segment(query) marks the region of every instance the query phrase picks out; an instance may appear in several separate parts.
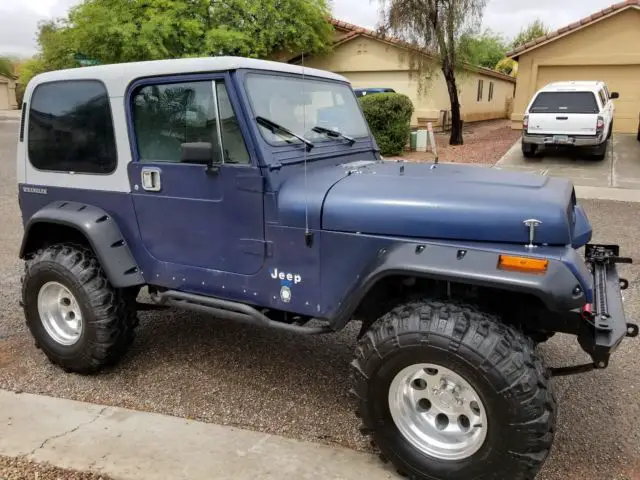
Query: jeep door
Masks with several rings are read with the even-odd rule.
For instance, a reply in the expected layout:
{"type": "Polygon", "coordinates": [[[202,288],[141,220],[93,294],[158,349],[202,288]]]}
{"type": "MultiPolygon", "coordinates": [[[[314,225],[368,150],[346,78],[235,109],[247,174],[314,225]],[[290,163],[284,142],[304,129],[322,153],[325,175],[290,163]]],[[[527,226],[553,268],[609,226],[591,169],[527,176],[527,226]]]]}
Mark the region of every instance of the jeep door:
{"type": "Polygon", "coordinates": [[[227,76],[209,74],[139,80],[129,88],[127,98],[133,160],[129,167],[132,196],[142,241],[149,254],[164,265],[157,269],[165,274],[189,271],[185,266],[248,275],[254,274],[261,269],[265,254],[263,206],[263,180],[249,142],[243,134],[246,130],[234,90],[227,76]],[[184,143],[208,145],[216,161],[215,169],[208,168],[206,160],[191,161],[180,158],[184,143]]]}

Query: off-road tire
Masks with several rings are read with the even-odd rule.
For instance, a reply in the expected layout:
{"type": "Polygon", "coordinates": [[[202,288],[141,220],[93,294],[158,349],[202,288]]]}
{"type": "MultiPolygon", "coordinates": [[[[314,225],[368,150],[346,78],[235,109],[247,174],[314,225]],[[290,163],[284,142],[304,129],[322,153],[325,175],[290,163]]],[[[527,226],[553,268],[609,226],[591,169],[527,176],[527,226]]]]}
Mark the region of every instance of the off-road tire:
{"type": "Polygon", "coordinates": [[[400,305],[376,321],[357,344],[355,358],[351,365],[352,394],[356,397],[357,407],[356,413],[362,420],[361,432],[371,436],[383,459],[391,461],[400,474],[413,480],[436,480],[452,478],[483,480],[532,480],[547,458],[553,441],[556,416],[556,403],[549,386],[549,375],[535,351],[531,340],[513,328],[500,322],[498,318],[463,303],[437,301],[428,299],[400,305]],[[476,453],[462,460],[439,460],[423,453],[409,443],[397,428],[390,413],[388,398],[389,387],[396,374],[407,366],[421,363],[435,363],[452,370],[464,377],[482,397],[488,416],[488,431],[484,443],[476,453]]]}
{"type": "Polygon", "coordinates": [[[68,244],[57,244],[38,251],[25,262],[25,273],[22,283],[23,306],[27,325],[36,342],[36,346],[42,350],[52,363],[59,365],[66,371],[84,374],[94,373],[119,361],[129,349],[134,339],[134,330],[137,325],[137,315],[130,295],[113,287],[109,282],[94,253],[86,247],[68,244]],[[68,346],[61,345],[48,334],[44,327],[38,311],[37,298],[41,287],[52,280],[63,285],[74,295],[82,312],[83,324],[81,336],[75,344],[68,346]]]}
{"type": "Polygon", "coordinates": [[[537,145],[529,143],[522,142],[522,152],[524,157],[527,158],[535,158],[538,152],[538,148],[537,145]]]}

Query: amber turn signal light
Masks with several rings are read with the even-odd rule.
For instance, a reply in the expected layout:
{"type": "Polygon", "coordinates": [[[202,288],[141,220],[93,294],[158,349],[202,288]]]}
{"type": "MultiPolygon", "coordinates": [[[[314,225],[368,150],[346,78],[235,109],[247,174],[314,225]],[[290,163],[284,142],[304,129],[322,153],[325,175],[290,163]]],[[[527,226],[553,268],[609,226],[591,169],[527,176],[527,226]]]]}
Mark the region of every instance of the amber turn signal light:
{"type": "Polygon", "coordinates": [[[548,268],[549,261],[547,260],[516,256],[500,255],[499,257],[498,268],[502,270],[511,271],[515,271],[533,274],[542,274],[546,272],[548,268]]]}

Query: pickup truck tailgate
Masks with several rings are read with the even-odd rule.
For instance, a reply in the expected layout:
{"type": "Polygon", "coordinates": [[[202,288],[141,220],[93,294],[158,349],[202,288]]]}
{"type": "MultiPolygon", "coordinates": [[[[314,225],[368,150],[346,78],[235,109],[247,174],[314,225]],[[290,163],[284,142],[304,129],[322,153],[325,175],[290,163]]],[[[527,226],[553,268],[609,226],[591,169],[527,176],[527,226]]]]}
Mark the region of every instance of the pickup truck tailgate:
{"type": "Polygon", "coordinates": [[[596,135],[597,123],[597,114],[593,115],[587,114],[550,114],[534,113],[529,115],[529,120],[528,133],[533,134],[576,135],[596,135]]]}

